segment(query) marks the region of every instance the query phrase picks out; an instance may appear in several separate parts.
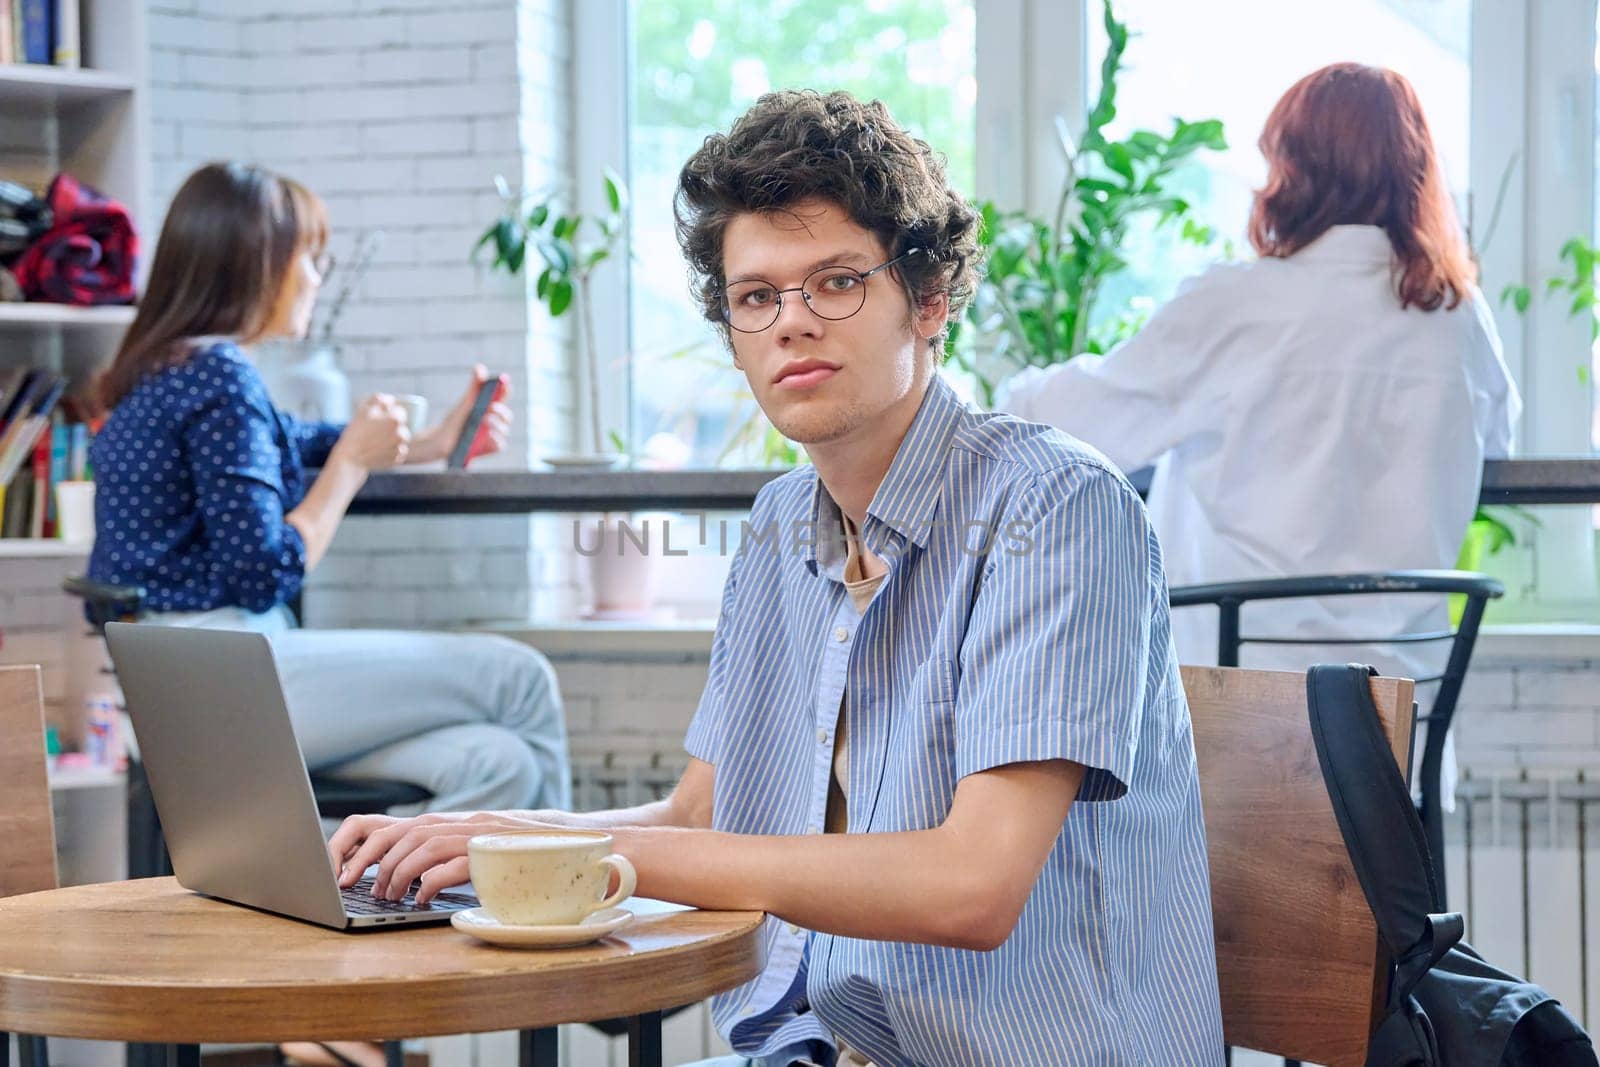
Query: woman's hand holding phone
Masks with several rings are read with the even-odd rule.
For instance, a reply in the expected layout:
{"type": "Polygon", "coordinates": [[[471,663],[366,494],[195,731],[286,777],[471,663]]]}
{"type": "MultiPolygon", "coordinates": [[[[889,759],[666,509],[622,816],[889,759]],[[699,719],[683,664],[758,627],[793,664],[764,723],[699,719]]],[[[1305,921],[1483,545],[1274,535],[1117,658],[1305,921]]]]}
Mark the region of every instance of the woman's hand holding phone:
{"type": "Polygon", "coordinates": [[[375,394],[363,400],[340,436],[330,456],[330,462],[343,461],[367,471],[384,469],[406,462],[410,451],[411,439],[405,410],[390,394],[375,394]]]}
{"type": "Polygon", "coordinates": [[[513,411],[505,399],[509,394],[509,383],[504,375],[493,376],[484,365],[478,364],[472,369],[468,387],[437,426],[431,428],[414,443],[411,462],[425,462],[438,459],[450,459],[455,467],[453,454],[459,450],[464,434],[471,434],[460,465],[477,456],[502,451],[508,444],[513,411]],[[488,390],[490,399],[475,427],[470,424],[480,395],[488,390]]]}

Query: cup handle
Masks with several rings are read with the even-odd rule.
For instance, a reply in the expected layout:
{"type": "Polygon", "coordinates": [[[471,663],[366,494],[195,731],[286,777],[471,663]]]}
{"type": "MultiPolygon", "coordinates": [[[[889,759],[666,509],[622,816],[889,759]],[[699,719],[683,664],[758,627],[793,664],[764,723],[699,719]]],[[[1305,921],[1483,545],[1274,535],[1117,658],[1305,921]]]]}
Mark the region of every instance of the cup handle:
{"type": "Polygon", "coordinates": [[[615,870],[619,876],[620,882],[617,890],[594,906],[593,911],[599,911],[614,907],[632,895],[636,887],[636,872],[630,861],[620,854],[610,854],[597,861],[598,865],[615,870]]]}

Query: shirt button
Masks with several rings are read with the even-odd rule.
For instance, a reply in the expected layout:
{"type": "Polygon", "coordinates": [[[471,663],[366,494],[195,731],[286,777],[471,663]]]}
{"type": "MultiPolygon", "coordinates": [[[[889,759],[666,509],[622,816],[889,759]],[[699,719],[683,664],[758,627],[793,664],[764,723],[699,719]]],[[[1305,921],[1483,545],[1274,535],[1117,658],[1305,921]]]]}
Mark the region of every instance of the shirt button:
{"type": "Polygon", "coordinates": [[[848,640],[849,632],[846,628],[841,626],[834,631],[834,636],[837,641],[842,643],[848,640]]]}
{"type": "Polygon", "coordinates": [[[820,744],[827,744],[827,731],[824,729],[819,729],[817,733],[817,738],[820,744]]]}
{"type": "Polygon", "coordinates": [[[788,928],[789,932],[794,935],[798,935],[800,932],[800,928],[797,924],[789,923],[788,928]]]}

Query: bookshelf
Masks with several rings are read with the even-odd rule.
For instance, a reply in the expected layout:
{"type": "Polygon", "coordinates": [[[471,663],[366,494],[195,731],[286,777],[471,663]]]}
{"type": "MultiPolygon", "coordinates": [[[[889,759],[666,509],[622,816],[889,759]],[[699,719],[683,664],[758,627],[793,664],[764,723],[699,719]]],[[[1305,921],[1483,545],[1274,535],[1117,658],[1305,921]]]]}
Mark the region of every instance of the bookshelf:
{"type": "MultiPolygon", "coordinates": [[[[78,0],[81,66],[72,68],[20,63],[0,64],[0,176],[42,192],[56,173],[65,172],[126,205],[140,234],[143,262],[153,249],[153,226],[149,214],[150,177],[147,4],[128,0],[78,0]]],[[[109,359],[135,311],[129,306],[81,307],[49,303],[0,303],[0,380],[17,367],[45,368],[65,378],[68,395],[81,391],[109,359]]],[[[0,537],[0,561],[81,555],[84,546],[60,546],[0,537]]]]}
{"type": "Polygon", "coordinates": [[[0,538],[0,561],[34,559],[73,559],[87,557],[91,547],[90,543],[66,541],[54,538],[0,538]]]}
{"type": "Polygon", "coordinates": [[[57,112],[83,104],[132,94],[135,88],[131,78],[121,74],[99,70],[71,69],[29,64],[0,64],[0,100],[10,109],[44,109],[57,112]]]}
{"type": "MultiPolygon", "coordinates": [[[[157,232],[150,204],[151,164],[148,77],[149,57],[145,0],[79,0],[81,68],[70,69],[38,65],[0,65],[0,176],[42,192],[54,174],[64,171],[121,202],[130,211],[141,242],[141,263],[135,281],[140,289],[157,232]]],[[[100,683],[101,649],[97,641],[84,637],[80,606],[58,590],[61,575],[82,570],[89,545],[49,539],[0,538],[0,589],[19,591],[35,606],[26,620],[0,618],[6,636],[5,661],[43,662],[57,679],[50,716],[70,738],[81,718],[84,697],[100,683]]],[[[17,366],[45,367],[67,378],[71,390],[79,389],[106,364],[133,315],[133,308],[0,303],[0,374],[17,366]]],[[[101,770],[58,773],[51,781],[61,875],[65,883],[98,881],[125,876],[123,776],[101,770]]],[[[52,1056],[58,1061],[100,1066],[122,1063],[121,1046],[53,1041],[52,1056]]]]}
{"type": "Polygon", "coordinates": [[[0,303],[0,326],[73,327],[112,327],[120,331],[133,321],[135,308],[128,306],[112,306],[87,308],[47,303],[0,303]]]}

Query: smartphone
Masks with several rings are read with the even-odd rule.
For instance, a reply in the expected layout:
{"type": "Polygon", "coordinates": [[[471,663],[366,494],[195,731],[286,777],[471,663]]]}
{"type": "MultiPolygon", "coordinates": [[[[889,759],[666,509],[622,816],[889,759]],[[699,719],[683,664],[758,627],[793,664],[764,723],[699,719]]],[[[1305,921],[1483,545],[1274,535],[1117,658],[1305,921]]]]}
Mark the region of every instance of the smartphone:
{"type": "Polygon", "coordinates": [[[461,433],[447,461],[447,467],[455,469],[464,469],[472,459],[483,453],[488,440],[488,428],[485,422],[485,416],[491,404],[503,398],[508,390],[509,382],[506,375],[502,374],[488,379],[480,385],[461,433]]]}

